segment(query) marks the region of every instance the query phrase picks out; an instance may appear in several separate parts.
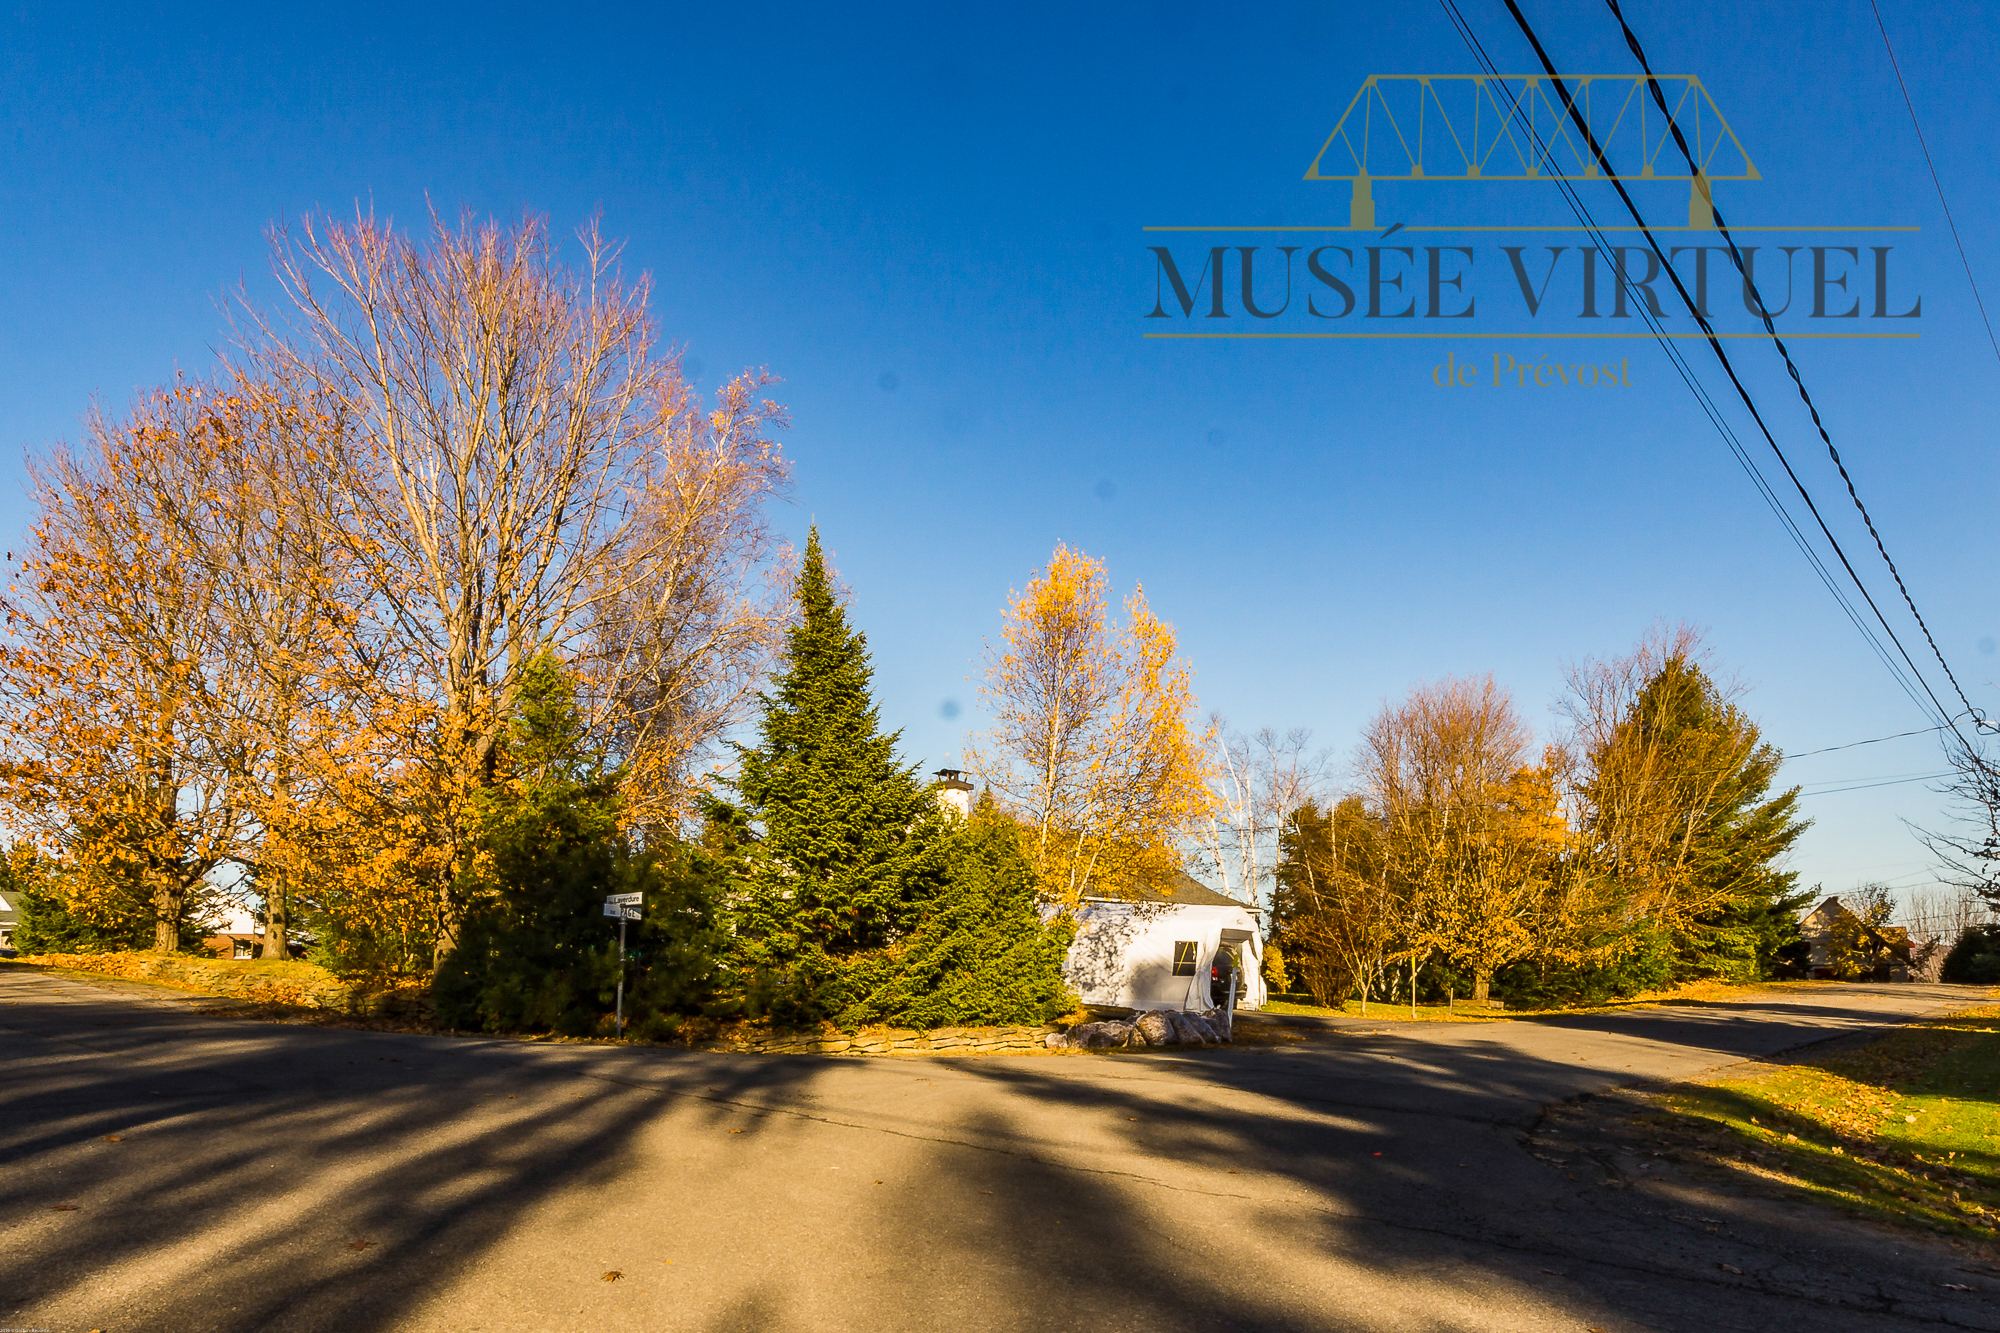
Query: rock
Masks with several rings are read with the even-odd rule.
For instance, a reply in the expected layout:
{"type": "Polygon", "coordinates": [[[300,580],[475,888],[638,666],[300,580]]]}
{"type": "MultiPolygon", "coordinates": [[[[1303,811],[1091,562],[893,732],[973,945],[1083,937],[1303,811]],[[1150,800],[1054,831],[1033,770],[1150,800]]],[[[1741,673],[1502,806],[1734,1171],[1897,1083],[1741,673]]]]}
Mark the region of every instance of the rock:
{"type": "Polygon", "coordinates": [[[1164,1011],[1164,1015],[1172,1025],[1177,1044],[1196,1045],[1211,1044],[1202,1031],[1191,1022],[1190,1016],[1180,1011],[1164,1011]]]}
{"type": "Polygon", "coordinates": [[[1122,1045],[1129,1036],[1129,1025],[1111,1022],[1093,1022],[1080,1025],[1070,1030],[1068,1044],[1074,1049],[1101,1049],[1122,1045]]]}
{"type": "Polygon", "coordinates": [[[1220,1044],[1222,1040],[1221,1034],[1205,1015],[1190,1013],[1185,1016],[1187,1023],[1200,1034],[1203,1046],[1220,1044]]]}
{"type": "Polygon", "coordinates": [[[1175,1044],[1178,1040],[1174,1027],[1166,1015],[1159,1011],[1148,1011],[1138,1017],[1134,1024],[1136,1036],[1149,1046],[1165,1047],[1175,1044]]]}
{"type": "Polygon", "coordinates": [[[1070,1045],[1066,1034],[1059,1032],[1051,1032],[1045,1035],[1043,1045],[1049,1049],[1065,1049],[1070,1045]]]}

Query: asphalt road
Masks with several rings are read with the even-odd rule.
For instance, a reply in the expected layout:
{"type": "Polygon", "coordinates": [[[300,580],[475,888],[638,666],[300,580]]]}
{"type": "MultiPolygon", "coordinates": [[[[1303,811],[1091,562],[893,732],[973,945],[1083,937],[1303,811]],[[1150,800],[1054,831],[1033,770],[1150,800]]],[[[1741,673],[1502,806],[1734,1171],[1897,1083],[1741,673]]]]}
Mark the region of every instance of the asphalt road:
{"type": "Polygon", "coordinates": [[[360,1032],[202,1017],[157,989],[92,985],[0,968],[0,1328],[74,1333],[427,1330],[1446,1330],[1880,1330],[1941,1324],[2000,1329],[2000,1280],[1967,1278],[1964,1253],[1886,1237],[1803,1206],[1680,1197],[1670,1188],[1616,1187],[1535,1158],[1524,1142],[1544,1105],[1623,1083],[1679,1076],[1974,999],[1956,987],[1832,985],[1739,1003],[1506,1023],[1340,1031],[1301,1047],[959,1060],[756,1057],[360,1032]]]}

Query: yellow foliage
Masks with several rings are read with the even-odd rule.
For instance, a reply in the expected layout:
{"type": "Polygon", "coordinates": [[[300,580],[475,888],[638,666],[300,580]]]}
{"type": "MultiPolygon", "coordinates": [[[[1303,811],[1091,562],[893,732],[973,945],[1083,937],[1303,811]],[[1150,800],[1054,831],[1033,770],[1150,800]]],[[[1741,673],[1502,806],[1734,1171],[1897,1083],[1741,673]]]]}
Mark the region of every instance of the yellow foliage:
{"type": "Polygon", "coordinates": [[[1192,670],[1178,655],[1173,627],[1153,614],[1139,588],[1125,602],[1123,627],[1108,624],[1108,583],[1102,563],[1059,543],[1047,567],[1009,600],[999,652],[989,650],[985,695],[997,722],[991,735],[968,751],[968,764],[1029,830],[1027,844],[1048,895],[1069,907],[1094,890],[1117,889],[1123,882],[1154,877],[1179,865],[1181,844],[1213,807],[1211,737],[1193,732],[1192,670]]]}

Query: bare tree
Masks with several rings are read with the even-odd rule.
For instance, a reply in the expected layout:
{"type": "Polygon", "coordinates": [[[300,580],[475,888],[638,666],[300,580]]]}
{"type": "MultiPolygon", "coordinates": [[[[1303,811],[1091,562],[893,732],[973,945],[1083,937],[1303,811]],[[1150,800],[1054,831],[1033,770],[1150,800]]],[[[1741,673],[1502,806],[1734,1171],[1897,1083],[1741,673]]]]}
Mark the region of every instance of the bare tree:
{"type": "MultiPolygon", "coordinates": [[[[361,658],[375,664],[384,699],[411,696],[437,714],[435,726],[399,718],[402,731],[434,737],[443,785],[469,791],[494,781],[497,743],[529,665],[543,651],[592,661],[603,718],[619,728],[652,790],[671,789],[676,762],[659,758],[708,737],[742,692],[725,685],[719,705],[687,682],[708,662],[740,681],[756,662],[769,614],[744,610],[721,586],[762,554],[765,535],[746,511],[783,481],[783,468],[761,429],[783,419],[775,405],[750,400],[757,377],[726,392],[719,421],[700,419],[675,357],[659,355],[645,306],[650,283],[621,278],[615,250],[591,224],[579,232],[582,266],[566,265],[538,217],[512,227],[433,218],[422,244],[365,216],[348,225],[316,217],[273,239],[275,269],[290,302],[284,319],[252,319],[253,362],[340,401],[352,425],[335,440],[354,527],[346,538],[365,580],[379,639],[361,658]],[[718,476],[740,492],[711,503],[695,493],[718,476]],[[726,566],[705,588],[691,567],[704,557],[726,566]]],[[[435,865],[439,956],[451,947],[462,905],[453,898],[464,861],[462,802],[445,793],[439,828],[456,845],[435,865]]]]}
{"type": "Polygon", "coordinates": [[[2000,757],[1996,757],[1994,738],[1979,725],[1969,724],[1944,732],[1944,752],[1953,774],[1940,790],[1954,805],[1957,815],[1953,828],[1918,830],[1918,836],[1944,867],[1943,883],[1979,898],[1991,910],[2000,912],[2000,757]]]}
{"type": "Polygon", "coordinates": [[[1228,732],[1225,719],[1211,713],[1208,726],[1214,747],[1217,801],[1208,823],[1205,853],[1224,890],[1255,904],[1272,877],[1279,857],[1278,839],[1293,813],[1323,797],[1330,764],[1328,751],[1310,749],[1311,731],[1297,727],[1281,735],[1267,727],[1252,736],[1228,732]]]}
{"type": "Polygon", "coordinates": [[[1992,909],[1985,900],[1963,886],[1942,884],[1903,890],[1896,921],[1906,931],[1911,945],[1913,973],[1923,980],[1935,981],[1946,953],[1968,928],[1992,919],[1992,909]]]}
{"type": "Polygon", "coordinates": [[[583,662],[595,720],[625,764],[629,815],[640,827],[667,827],[689,814],[700,762],[742,714],[775,654],[793,601],[786,595],[790,556],[771,532],[767,504],[789,485],[789,467],[768,432],[786,423],[782,408],[755,395],[770,379],[747,375],[724,387],[714,412],[688,414],[645,462],[636,517],[606,568],[607,594],[592,603],[592,628],[583,662]]]}

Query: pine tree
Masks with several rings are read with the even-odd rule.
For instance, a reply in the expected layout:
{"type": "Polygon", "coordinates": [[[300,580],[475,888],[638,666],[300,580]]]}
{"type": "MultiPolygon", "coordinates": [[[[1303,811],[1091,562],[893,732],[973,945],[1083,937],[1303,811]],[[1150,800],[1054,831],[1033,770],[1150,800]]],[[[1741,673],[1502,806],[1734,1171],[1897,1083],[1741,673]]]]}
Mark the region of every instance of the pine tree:
{"type": "MultiPolygon", "coordinates": [[[[1722,693],[1699,666],[1679,655],[1669,657],[1641,690],[1612,744],[1628,770],[1643,767],[1651,800],[1660,804],[1658,827],[1669,831],[1651,850],[1657,862],[1678,866],[1685,883],[1680,895],[1699,908],[1689,913],[1656,912],[1673,939],[1675,977],[1719,976],[1738,981],[1771,974],[1778,953],[1797,937],[1795,916],[1810,895],[1798,892],[1795,873],[1779,868],[1782,858],[1808,825],[1797,811],[1798,788],[1769,795],[1783,756],[1762,740],[1757,725],[1722,693]]],[[[1620,763],[1611,755],[1594,756],[1599,775],[1620,763]]]]}
{"type": "Polygon", "coordinates": [[[1019,826],[998,811],[988,793],[965,825],[950,830],[947,853],[948,872],[908,939],[856,970],[856,997],[839,1017],[843,1025],[882,1022],[924,1029],[954,1025],[1042,1023],[1074,1007],[1075,997],[1063,983],[1062,968],[1075,924],[1066,914],[1044,922],[1035,874],[1026,854],[1019,826]]]}
{"type": "Polygon", "coordinates": [[[855,963],[908,934],[943,877],[946,815],[894,752],[901,733],[883,734],[870,693],[871,672],[865,636],[851,629],[830,584],[816,528],[812,529],[797,582],[798,620],[790,631],[773,693],[761,697],[760,745],[742,749],[737,791],[759,835],[743,858],[738,935],[753,974],[752,1005],[787,1023],[811,1021],[842,1012],[853,996],[855,963]]]}
{"type": "Polygon", "coordinates": [[[608,1029],[620,972],[618,924],[602,915],[602,900],[611,893],[643,893],[642,919],[627,937],[635,956],[625,965],[627,1030],[650,1037],[667,1035],[681,1014],[708,1011],[717,1003],[724,941],[718,916],[722,876],[711,860],[693,848],[636,849],[622,828],[617,772],[605,772],[589,750],[569,671],[546,653],[528,666],[514,716],[496,751],[501,780],[483,799],[476,868],[465,894],[473,904],[454,948],[437,972],[433,992],[440,1018],[456,1027],[585,1035],[608,1029]]]}

